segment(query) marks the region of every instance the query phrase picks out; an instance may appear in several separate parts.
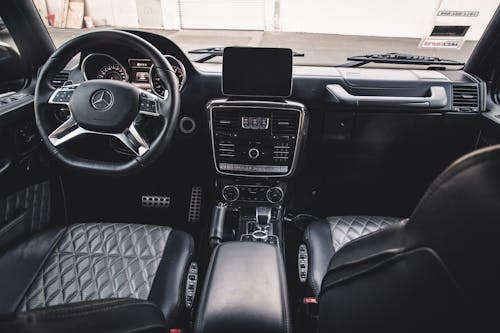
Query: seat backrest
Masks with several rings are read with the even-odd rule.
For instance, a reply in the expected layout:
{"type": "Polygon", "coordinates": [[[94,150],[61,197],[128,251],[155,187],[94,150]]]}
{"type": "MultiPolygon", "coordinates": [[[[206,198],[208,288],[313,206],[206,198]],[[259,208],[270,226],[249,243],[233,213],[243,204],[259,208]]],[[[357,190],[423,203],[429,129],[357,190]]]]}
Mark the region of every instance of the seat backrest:
{"type": "MultiPolygon", "coordinates": [[[[455,162],[440,175],[431,185],[411,216],[406,228],[408,247],[426,246],[436,252],[467,299],[471,301],[482,301],[499,296],[500,282],[500,146],[491,146],[466,155],[455,162]]],[[[497,301],[496,297],[490,301],[497,301]]]]}
{"type": "Polygon", "coordinates": [[[500,178],[500,145],[478,150],[459,159],[444,171],[430,186],[408,221],[354,241],[346,245],[333,257],[323,283],[320,295],[320,332],[334,331],[339,332],[373,331],[377,332],[458,331],[464,331],[472,327],[476,329],[496,319],[496,303],[500,294],[500,178]]]}

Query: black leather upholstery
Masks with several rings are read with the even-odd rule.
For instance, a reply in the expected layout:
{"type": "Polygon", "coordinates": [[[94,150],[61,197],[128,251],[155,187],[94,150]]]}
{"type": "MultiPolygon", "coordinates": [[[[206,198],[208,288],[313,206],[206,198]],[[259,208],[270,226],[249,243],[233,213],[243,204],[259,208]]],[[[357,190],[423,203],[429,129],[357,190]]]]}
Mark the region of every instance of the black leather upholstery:
{"type": "Polygon", "coordinates": [[[50,216],[50,196],[51,194],[49,182],[43,182],[23,189],[0,200],[0,249],[3,249],[17,241],[26,238],[30,235],[47,227],[50,216]]]}
{"type": "Polygon", "coordinates": [[[111,223],[90,223],[88,224],[75,224],[64,228],[52,229],[38,234],[0,255],[0,291],[3,295],[0,299],[0,312],[29,311],[59,305],[107,299],[123,298],[148,299],[160,307],[168,323],[172,322],[182,306],[186,274],[193,251],[193,242],[191,237],[185,233],[166,227],[144,225],[111,223]]]}
{"type": "Polygon", "coordinates": [[[228,242],[217,246],[212,255],[196,315],[194,333],[222,333],[229,332],[252,333],[259,332],[263,333],[290,332],[290,322],[286,275],[280,250],[276,247],[265,243],[245,242],[228,242]]]}
{"type": "Polygon", "coordinates": [[[315,296],[318,296],[321,288],[321,284],[326,272],[331,259],[339,249],[352,240],[371,233],[401,221],[401,218],[373,216],[334,216],[323,220],[314,222],[307,227],[304,236],[304,240],[307,246],[309,255],[309,263],[308,282],[315,296]]]}
{"type": "Polygon", "coordinates": [[[26,312],[22,312],[0,315],[0,332],[30,333],[41,332],[62,332],[85,333],[89,332],[98,333],[146,332],[151,333],[161,333],[168,332],[168,327],[161,311],[153,304],[147,301],[132,299],[110,299],[106,300],[74,303],[50,307],[26,312]]]}
{"type": "Polygon", "coordinates": [[[393,332],[456,331],[487,331],[496,326],[496,303],[500,294],[500,265],[498,261],[500,226],[500,146],[493,146],[469,154],[455,162],[438,177],[429,188],[408,221],[394,225],[378,232],[357,239],[347,244],[332,258],[327,271],[319,298],[320,316],[320,332],[341,332],[374,331],[393,332]]]}

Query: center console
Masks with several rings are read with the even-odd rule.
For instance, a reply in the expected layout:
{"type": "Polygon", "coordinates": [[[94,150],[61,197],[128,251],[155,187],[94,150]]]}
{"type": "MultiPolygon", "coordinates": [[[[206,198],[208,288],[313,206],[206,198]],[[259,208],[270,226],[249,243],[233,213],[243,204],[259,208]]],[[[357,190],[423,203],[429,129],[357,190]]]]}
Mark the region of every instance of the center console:
{"type": "Polygon", "coordinates": [[[246,177],[283,177],[290,176],[295,171],[303,139],[305,135],[305,108],[302,104],[288,101],[278,102],[252,101],[233,101],[225,99],[212,101],[208,105],[215,167],[219,174],[246,177]]]}
{"type": "Polygon", "coordinates": [[[306,109],[302,104],[285,100],[275,101],[267,101],[218,99],[208,103],[207,108],[209,115],[214,165],[219,177],[216,182],[220,201],[224,206],[225,214],[214,213],[214,230],[223,231],[222,222],[227,232],[213,237],[217,239],[263,242],[280,247],[282,243],[282,212],[289,180],[298,168],[300,154],[303,147],[307,126],[306,109]]]}
{"type": "Polygon", "coordinates": [[[283,212],[287,196],[288,182],[297,170],[306,135],[308,118],[303,104],[287,100],[292,91],[292,49],[225,47],[223,56],[222,91],[228,98],[212,100],[207,105],[214,165],[217,174],[216,187],[219,202],[215,205],[209,230],[209,241],[213,251],[194,326],[194,332],[288,332],[290,328],[284,262],[283,212]]]}

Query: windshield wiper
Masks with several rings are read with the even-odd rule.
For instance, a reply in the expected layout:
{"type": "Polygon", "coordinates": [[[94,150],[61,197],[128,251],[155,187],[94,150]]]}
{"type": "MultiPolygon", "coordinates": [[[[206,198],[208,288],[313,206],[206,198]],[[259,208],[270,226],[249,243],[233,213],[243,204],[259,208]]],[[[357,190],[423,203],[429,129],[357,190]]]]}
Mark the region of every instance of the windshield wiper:
{"type": "MultiPolygon", "coordinates": [[[[211,47],[207,48],[198,49],[192,50],[187,52],[190,54],[198,54],[201,56],[198,58],[192,59],[193,62],[203,63],[215,57],[222,56],[223,56],[223,53],[224,47],[211,47]]],[[[304,53],[294,52],[293,53],[294,58],[295,57],[304,57],[304,53]]]]}
{"type": "Polygon", "coordinates": [[[373,54],[349,57],[346,59],[351,62],[338,66],[339,67],[359,67],[371,63],[399,64],[420,65],[454,66],[461,66],[465,65],[465,63],[453,60],[439,58],[437,57],[423,56],[407,54],[397,53],[386,53],[384,54],[373,54]]]}

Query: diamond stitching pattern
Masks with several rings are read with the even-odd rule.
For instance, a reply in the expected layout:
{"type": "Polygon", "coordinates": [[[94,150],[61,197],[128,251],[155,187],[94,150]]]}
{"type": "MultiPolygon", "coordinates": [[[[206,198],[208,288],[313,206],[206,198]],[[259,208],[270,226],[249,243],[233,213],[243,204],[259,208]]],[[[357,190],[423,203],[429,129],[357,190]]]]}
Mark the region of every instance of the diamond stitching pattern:
{"type": "Polygon", "coordinates": [[[376,231],[403,220],[400,218],[376,216],[336,216],[326,219],[330,225],[331,235],[334,249],[337,251],[347,243],[359,237],[376,231]]]}
{"type": "Polygon", "coordinates": [[[70,225],[49,257],[27,292],[19,308],[23,311],[55,305],[84,301],[111,298],[127,297],[141,299],[147,299],[167,241],[171,228],[158,226],[112,223],[93,223],[70,225]]]}

